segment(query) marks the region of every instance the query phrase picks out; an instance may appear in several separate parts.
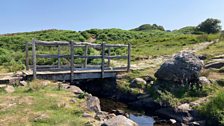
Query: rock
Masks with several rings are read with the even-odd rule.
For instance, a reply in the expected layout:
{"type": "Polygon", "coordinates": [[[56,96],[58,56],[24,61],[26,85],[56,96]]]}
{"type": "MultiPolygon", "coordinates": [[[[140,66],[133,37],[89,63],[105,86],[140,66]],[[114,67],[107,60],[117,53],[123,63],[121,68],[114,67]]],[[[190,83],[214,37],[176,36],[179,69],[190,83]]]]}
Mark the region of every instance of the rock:
{"type": "Polygon", "coordinates": [[[197,57],[201,60],[203,60],[207,59],[207,55],[200,55],[197,57]]]}
{"type": "Polygon", "coordinates": [[[138,126],[138,124],[133,121],[129,119],[124,116],[120,115],[117,116],[112,118],[104,122],[101,126],[138,126]]]}
{"type": "Polygon", "coordinates": [[[211,84],[211,83],[206,77],[202,76],[203,77],[199,77],[199,80],[201,84],[211,84]]]}
{"type": "Polygon", "coordinates": [[[87,98],[87,108],[92,111],[96,112],[96,113],[101,111],[100,102],[101,101],[97,98],[99,97],[91,96],[87,98]]]}
{"type": "Polygon", "coordinates": [[[8,85],[5,84],[0,84],[0,88],[4,88],[8,85]]]}
{"type": "Polygon", "coordinates": [[[96,119],[100,121],[105,121],[116,116],[116,115],[112,113],[113,114],[109,114],[108,112],[100,111],[102,112],[97,112],[95,118],[96,119]]]}
{"type": "Polygon", "coordinates": [[[4,90],[8,93],[12,93],[15,92],[15,88],[12,86],[8,86],[10,85],[6,86],[4,90]]]}
{"type": "Polygon", "coordinates": [[[175,124],[177,121],[175,119],[171,119],[169,120],[171,124],[175,124]]]}
{"type": "Polygon", "coordinates": [[[157,109],[156,113],[161,116],[163,117],[175,119],[177,121],[183,123],[187,123],[191,122],[194,118],[192,116],[188,111],[184,111],[183,113],[183,111],[179,111],[172,108],[162,108],[158,110],[157,109]]]}
{"type": "Polygon", "coordinates": [[[18,83],[22,86],[27,86],[27,82],[25,81],[21,81],[18,83]]]}
{"type": "Polygon", "coordinates": [[[176,108],[183,112],[190,111],[191,109],[189,104],[187,103],[185,103],[180,105],[176,108]]]}
{"type": "Polygon", "coordinates": [[[128,118],[129,116],[129,114],[122,110],[116,109],[118,110],[112,110],[112,112],[116,115],[122,115],[128,118]]]}
{"type": "Polygon", "coordinates": [[[69,86],[68,90],[74,93],[75,94],[83,94],[84,93],[79,87],[72,85],[73,86],[69,86]]]}
{"type": "Polygon", "coordinates": [[[72,103],[76,103],[78,101],[74,98],[73,98],[69,101],[72,103]]]}
{"type": "Polygon", "coordinates": [[[84,112],[82,116],[82,117],[89,118],[93,118],[93,116],[92,115],[85,112],[84,112]]]}
{"type": "Polygon", "coordinates": [[[179,83],[190,82],[194,82],[194,81],[199,79],[199,74],[203,66],[203,63],[198,57],[191,53],[186,52],[182,52],[177,54],[170,60],[169,60],[162,64],[158,71],[155,73],[155,77],[156,77],[160,80],[170,81],[179,83]]]}
{"type": "Polygon", "coordinates": [[[148,97],[143,97],[143,98],[131,103],[129,103],[130,105],[137,108],[152,109],[154,110],[159,108],[160,107],[159,103],[155,102],[150,96],[148,97]]]}
{"type": "Polygon", "coordinates": [[[214,68],[218,69],[224,67],[224,61],[214,61],[216,62],[211,62],[205,65],[206,70],[207,69],[212,68],[214,68]]]}
{"type": "Polygon", "coordinates": [[[148,76],[141,77],[148,83],[152,83],[150,82],[154,81],[156,80],[152,77],[148,75],[148,76]]]}
{"type": "Polygon", "coordinates": [[[140,78],[136,78],[133,80],[132,81],[130,85],[131,87],[136,88],[143,88],[146,84],[147,83],[144,79],[140,78]]]}
{"type": "Polygon", "coordinates": [[[37,115],[34,119],[33,121],[35,122],[42,121],[49,119],[49,116],[46,114],[39,114],[41,115],[37,115]]]}

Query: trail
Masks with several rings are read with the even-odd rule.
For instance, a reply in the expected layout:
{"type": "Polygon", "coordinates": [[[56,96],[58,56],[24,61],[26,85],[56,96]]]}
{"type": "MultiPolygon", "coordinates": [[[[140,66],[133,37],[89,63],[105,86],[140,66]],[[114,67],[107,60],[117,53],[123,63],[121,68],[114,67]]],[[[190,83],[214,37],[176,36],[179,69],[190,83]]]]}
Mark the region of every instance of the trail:
{"type": "MultiPolygon", "coordinates": [[[[165,56],[152,57],[152,56],[145,60],[141,60],[135,61],[135,62],[131,64],[131,70],[139,70],[149,68],[157,68],[163,63],[167,60],[171,58],[174,54],[172,55],[163,55],[165,56]]],[[[194,53],[204,49],[213,44],[218,41],[216,40],[217,41],[205,42],[194,44],[193,45],[184,47],[180,52],[190,52],[194,53]]]]}

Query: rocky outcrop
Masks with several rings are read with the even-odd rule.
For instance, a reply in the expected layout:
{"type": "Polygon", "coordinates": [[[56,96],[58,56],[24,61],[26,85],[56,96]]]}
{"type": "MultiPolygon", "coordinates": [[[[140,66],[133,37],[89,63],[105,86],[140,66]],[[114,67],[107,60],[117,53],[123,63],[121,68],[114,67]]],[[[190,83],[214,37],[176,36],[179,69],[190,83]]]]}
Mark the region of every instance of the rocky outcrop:
{"type": "Polygon", "coordinates": [[[130,85],[130,87],[137,88],[143,88],[146,84],[147,83],[144,79],[140,78],[136,78],[133,80],[132,81],[130,85]]]}
{"type": "Polygon", "coordinates": [[[211,84],[211,83],[208,78],[207,78],[203,76],[198,78],[200,79],[199,80],[201,84],[211,84]]]}
{"type": "Polygon", "coordinates": [[[199,79],[199,73],[203,66],[203,62],[195,55],[191,53],[186,52],[183,52],[176,54],[172,59],[167,61],[163,64],[161,66],[157,72],[155,73],[155,77],[156,77],[160,80],[170,81],[174,82],[183,83],[188,83],[199,79]]]}
{"type": "Polygon", "coordinates": [[[104,122],[101,126],[138,126],[138,124],[137,124],[133,121],[129,119],[124,116],[120,115],[119,115],[117,116],[116,116],[104,122]]]}
{"type": "Polygon", "coordinates": [[[96,112],[96,113],[101,111],[100,102],[99,98],[94,96],[89,96],[87,99],[87,108],[92,111],[96,112]]]}

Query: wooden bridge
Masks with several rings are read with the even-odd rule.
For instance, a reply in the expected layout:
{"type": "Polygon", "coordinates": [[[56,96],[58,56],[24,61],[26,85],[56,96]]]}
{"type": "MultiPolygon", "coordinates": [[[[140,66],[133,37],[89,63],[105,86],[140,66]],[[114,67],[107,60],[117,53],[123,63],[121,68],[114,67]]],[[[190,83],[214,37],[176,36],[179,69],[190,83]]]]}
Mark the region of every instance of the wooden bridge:
{"type": "MultiPolygon", "coordinates": [[[[26,71],[23,72],[28,79],[42,79],[57,80],[66,81],[70,80],[72,82],[75,80],[82,79],[105,78],[115,77],[118,72],[126,72],[130,71],[131,51],[131,44],[126,45],[122,44],[108,44],[104,43],[100,44],[96,44],[85,42],[77,42],[55,41],[50,42],[33,40],[32,43],[26,43],[26,71]],[[37,58],[44,58],[53,59],[57,61],[55,65],[37,65],[37,58]],[[111,61],[122,59],[128,62],[125,66],[121,66],[121,67],[111,65],[111,61]],[[112,48],[114,50],[118,48],[121,48],[125,50],[125,55],[112,55],[111,52],[112,48]],[[39,54],[38,48],[41,48],[42,52],[47,49],[54,48],[53,51],[58,53],[56,54],[39,54]],[[93,60],[95,59],[100,60],[100,64],[96,65],[97,64],[88,64],[88,60],[93,60]],[[99,55],[90,55],[90,49],[93,49],[98,52],[99,55]],[[63,58],[70,62],[66,64],[61,63],[63,58]],[[83,52],[79,54],[75,53],[76,49],[83,52]],[[61,51],[67,52],[69,54],[62,54],[61,51]],[[28,51],[32,49],[32,53],[30,55],[30,51],[28,51]],[[78,59],[79,63],[74,62],[78,59]],[[79,62],[82,61],[82,63],[79,62]]],[[[48,49],[47,52],[51,52],[48,49]]]]}

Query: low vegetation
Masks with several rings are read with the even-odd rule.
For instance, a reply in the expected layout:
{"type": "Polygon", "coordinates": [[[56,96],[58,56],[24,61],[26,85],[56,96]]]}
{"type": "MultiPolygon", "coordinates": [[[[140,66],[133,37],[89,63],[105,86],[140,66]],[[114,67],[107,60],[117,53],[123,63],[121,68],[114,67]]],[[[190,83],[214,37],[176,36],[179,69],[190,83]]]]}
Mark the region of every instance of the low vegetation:
{"type": "Polygon", "coordinates": [[[7,93],[0,87],[0,119],[1,125],[8,125],[12,126],[25,125],[42,126],[49,125],[78,126],[83,126],[90,119],[82,118],[83,112],[88,112],[85,107],[83,99],[78,99],[71,93],[62,89],[58,91],[58,86],[54,82],[35,80],[37,81],[29,82],[28,86],[22,87],[17,87],[14,93],[7,93]],[[71,102],[71,99],[75,99],[75,102],[71,102]]]}

